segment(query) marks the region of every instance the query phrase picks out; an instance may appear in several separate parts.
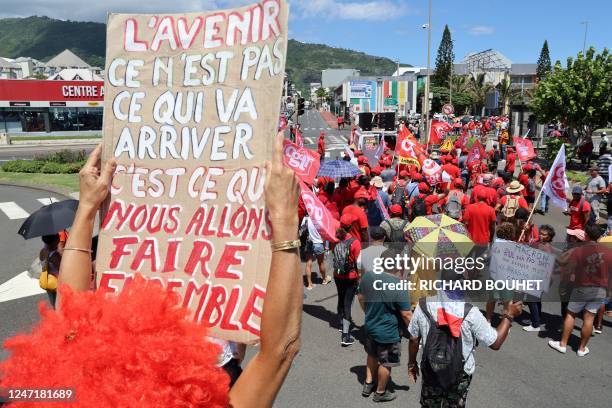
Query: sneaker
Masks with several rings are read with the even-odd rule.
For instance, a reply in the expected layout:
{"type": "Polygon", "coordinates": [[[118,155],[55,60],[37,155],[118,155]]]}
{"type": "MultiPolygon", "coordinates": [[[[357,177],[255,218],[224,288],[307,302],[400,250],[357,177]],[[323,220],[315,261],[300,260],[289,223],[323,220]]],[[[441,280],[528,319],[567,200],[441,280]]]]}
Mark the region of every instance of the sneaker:
{"type": "Polygon", "coordinates": [[[328,276],[322,283],[323,285],[327,285],[328,284],[332,281],[331,277],[328,276]]]}
{"type": "Polygon", "coordinates": [[[577,355],[580,357],[583,357],[589,354],[590,351],[588,347],[584,347],[586,348],[582,351],[580,350],[577,351],[577,355]]]}
{"type": "Polygon", "coordinates": [[[375,393],[373,399],[374,402],[385,402],[392,401],[397,398],[397,394],[393,393],[388,390],[386,390],[383,394],[379,394],[378,392],[375,393]]]}
{"type": "Polygon", "coordinates": [[[543,330],[541,329],[543,328],[539,327],[536,328],[530,325],[523,327],[523,330],[529,332],[539,332],[543,330]]]}
{"type": "Polygon", "coordinates": [[[593,333],[598,334],[602,334],[602,328],[594,328],[593,331],[593,333]]]}
{"type": "Polygon", "coordinates": [[[364,382],[362,393],[363,398],[364,397],[368,397],[371,395],[375,388],[375,384],[374,382],[370,383],[364,382]]]}
{"type": "Polygon", "coordinates": [[[355,340],[350,334],[343,334],[342,336],[341,345],[345,347],[354,344],[355,340]]]}
{"type": "Polygon", "coordinates": [[[549,346],[554,349],[561,353],[565,354],[567,350],[567,347],[565,346],[560,346],[560,342],[558,341],[554,341],[550,340],[548,343],[549,346]]]}

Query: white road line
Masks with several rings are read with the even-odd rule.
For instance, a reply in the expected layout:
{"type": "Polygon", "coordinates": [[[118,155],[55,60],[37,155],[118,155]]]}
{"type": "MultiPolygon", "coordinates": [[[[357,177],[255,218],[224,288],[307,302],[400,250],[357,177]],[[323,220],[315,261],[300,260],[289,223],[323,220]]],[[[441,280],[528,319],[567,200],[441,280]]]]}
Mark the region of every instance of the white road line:
{"type": "Polygon", "coordinates": [[[40,203],[46,206],[52,203],[58,202],[59,200],[54,197],[49,197],[51,198],[40,198],[36,200],[40,202],[40,203]]]}
{"type": "Polygon", "coordinates": [[[330,152],[325,152],[325,158],[330,158],[331,157],[330,152]]]}
{"type": "Polygon", "coordinates": [[[314,144],[314,142],[312,138],[310,137],[306,137],[305,140],[307,144],[314,144]]]}
{"type": "Polygon", "coordinates": [[[46,292],[39,286],[38,278],[32,277],[26,270],[8,281],[0,285],[0,303],[16,299],[42,294],[46,292]]]}
{"type": "Polygon", "coordinates": [[[30,214],[27,212],[14,202],[5,202],[0,204],[0,211],[4,212],[9,219],[20,219],[27,218],[30,214]]]}

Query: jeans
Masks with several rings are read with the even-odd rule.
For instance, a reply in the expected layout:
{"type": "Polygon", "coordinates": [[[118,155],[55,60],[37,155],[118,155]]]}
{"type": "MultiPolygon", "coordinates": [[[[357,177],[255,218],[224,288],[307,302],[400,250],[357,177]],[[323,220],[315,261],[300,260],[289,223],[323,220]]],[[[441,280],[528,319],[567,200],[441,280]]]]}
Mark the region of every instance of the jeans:
{"type": "Polygon", "coordinates": [[[600,216],[600,196],[598,195],[593,195],[588,198],[588,200],[591,206],[593,212],[596,218],[596,220],[599,220],[600,216]]]}
{"type": "Polygon", "coordinates": [[[337,307],[338,318],[342,323],[342,334],[348,334],[351,321],[351,312],[352,304],[356,294],[358,280],[354,279],[350,279],[334,278],[338,294],[337,307]]]}
{"type": "Polygon", "coordinates": [[[531,316],[531,326],[535,328],[539,327],[541,323],[541,314],[542,306],[541,302],[526,302],[529,307],[530,312],[531,316]]]}
{"type": "Polygon", "coordinates": [[[540,207],[542,212],[547,212],[548,208],[548,197],[546,194],[542,194],[541,197],[540,207]]]}
{"type": "Polygon", "coordinates": [[[502,144],[501,147],[501,151],[502,159],[505,160],[506,158],[507,151],[506,153],[507,146],[506,144],[502,144]]]}

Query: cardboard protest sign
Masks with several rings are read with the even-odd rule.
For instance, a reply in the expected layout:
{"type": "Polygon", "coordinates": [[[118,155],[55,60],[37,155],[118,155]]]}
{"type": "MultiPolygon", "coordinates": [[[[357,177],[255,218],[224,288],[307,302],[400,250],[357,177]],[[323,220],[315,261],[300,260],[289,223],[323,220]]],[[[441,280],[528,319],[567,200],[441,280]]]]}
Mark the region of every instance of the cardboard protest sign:
{"type": "Polygon", "coordinates": [[[194,320],[211,328],[211,335],[241,342],[257,341],[270,264],[270,221],[264,206],[264,160],[271,157],[277,128],[287,44],[288,6],[284,0],[266,0],[248,7],[203,13],[142,15],[134,14],[110,14],[107,25],[106,71],[104,123],[104,159],[115,158],[118,162],[107,213],[101,227],[97,266],[97,287],[111,292],[120,291],[136,272],[177,293],[183,305],[192,311],[194,320]]]}
{"type": "Polygon", "coordinates": [[[534,281],[538,282],[539,290],[535,290],[535,285],[531,285],[534,290],[525,290],[521,292],[537,297],[541,297],[542,293],[547,291],[550,285],[550,281],[555,262],[555,255],[534,248],[527,245],[505,240],[496,239],[491,248],[491,253],[490,274],[493,279],[509,281],[523,281],[521,282],[534,281]]]}
{"type": "Polygon", "coordinates": [[[283,151],[284,155],[283,160],[285,165],[291,168],[301,180],[308,184],[312,185],[320,167],[320,158],[319,154],[313,151],[297,145],[285,139],[283,151]]]}

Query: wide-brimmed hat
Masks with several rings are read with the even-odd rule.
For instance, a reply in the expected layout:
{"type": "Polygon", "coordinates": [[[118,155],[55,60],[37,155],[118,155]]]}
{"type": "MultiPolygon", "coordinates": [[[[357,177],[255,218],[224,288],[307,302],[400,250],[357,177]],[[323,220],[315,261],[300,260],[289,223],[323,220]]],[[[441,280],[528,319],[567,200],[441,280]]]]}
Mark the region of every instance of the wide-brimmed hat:
{"type": "Polygon", "coordinates": [[[382,178],[379,176],[377,176],[372,178],[371,183],[374,187],[378,188],[382,188],[384,185],[382,178]]]}
{"type": "Polygon", "coordinates": [[[523,190],[524,190],[524,186],[517,181],[515,180],[510,183],[510,184],[506,189],[507,192],[510,193],[517,193],[523,190]]]}

